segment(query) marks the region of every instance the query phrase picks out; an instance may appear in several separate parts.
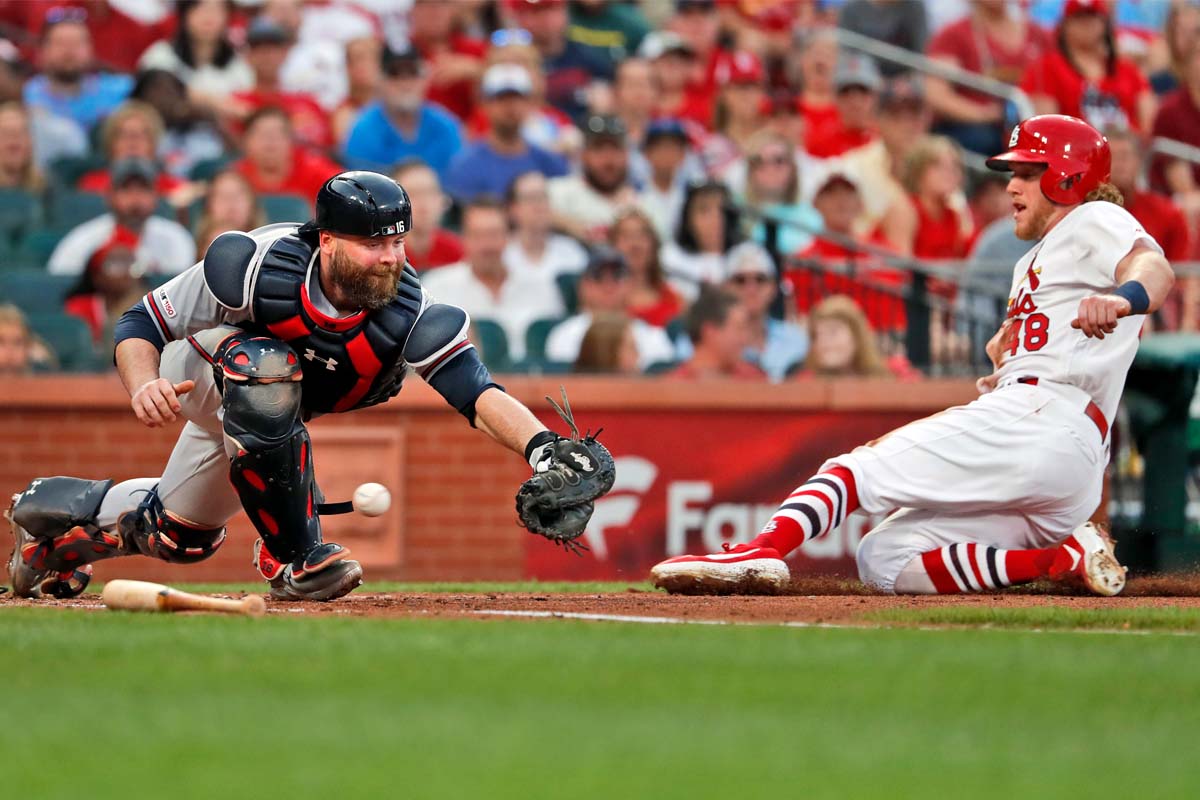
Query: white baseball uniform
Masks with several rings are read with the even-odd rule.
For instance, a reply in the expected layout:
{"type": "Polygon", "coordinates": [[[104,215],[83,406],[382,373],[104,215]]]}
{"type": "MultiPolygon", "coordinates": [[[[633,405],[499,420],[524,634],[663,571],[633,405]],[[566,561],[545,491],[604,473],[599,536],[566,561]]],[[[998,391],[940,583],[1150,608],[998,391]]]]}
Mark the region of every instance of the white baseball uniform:
{"type": "Polygon", "coordinates": [[[863,540],[856,555],[862,581],[891,592],[902,569],[920,554],[956,543],[975,542],[1006,549],[1053,547],[1089,518],[1099,504],[1108,450],[1107,423],[1115,416],[1126,375],[1135,355],[1143,316],[1121,318],[1114,332],[1098,340],[1070,327],[1084,298],[1116,289],[1115,267],[1138,243],[1161,252],[1161,248],[1123,207],[1096,200],[1081,205],[1066,216],[1015,265],[1008,314],[1019,330],[1000,370],[997,389],[964,406],[955,407],[903,427],[875,442],[828,461],[821,471],[840,465],[854,473],[861,508],[869,514],[892,514],[863,540]]]}

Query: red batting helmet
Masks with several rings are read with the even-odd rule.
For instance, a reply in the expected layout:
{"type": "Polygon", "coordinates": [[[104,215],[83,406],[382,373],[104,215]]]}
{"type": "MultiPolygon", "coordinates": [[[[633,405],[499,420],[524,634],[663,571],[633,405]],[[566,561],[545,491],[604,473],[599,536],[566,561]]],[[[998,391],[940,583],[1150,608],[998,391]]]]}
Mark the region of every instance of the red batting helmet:
{"type": "Polygon", "coordinates": [[[1055,203],[1071,205],[1083,202],[1087,194],[1110,179],[1111,155],[1107,139],[1083,120],[1066,115],[1038,115],[1023,121],[1012,130],[1008,150],[987,160],[987,166],[996,170],[1011,171],[1011,163],[1033,163],[1046,165],[1047,169],[1041,179],[1041,188],[1046,197],[1055,203]]]}

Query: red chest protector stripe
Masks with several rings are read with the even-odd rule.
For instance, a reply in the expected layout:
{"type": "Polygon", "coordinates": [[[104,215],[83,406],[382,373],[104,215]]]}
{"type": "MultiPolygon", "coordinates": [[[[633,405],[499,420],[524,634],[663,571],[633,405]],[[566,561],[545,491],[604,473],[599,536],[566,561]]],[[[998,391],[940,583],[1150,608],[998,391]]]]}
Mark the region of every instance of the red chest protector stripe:
{"type": "Polygon", "coordinates": [[[304,313],[321,328],[339,333],[349,331],[361,322],[366,315],[367,311],[363,310],[349,316],[340,318],[327,316],[316,308],[311,301],[306,283],[301,286],[300,298],[304,313]]]}
{"type": "Polygon", "coordinates": [[[354,407],[363,397],[369,389],[382,365],[369,343],[364,332],[361,332],[346,344],[345,349],[359,377],[353,389],[334,406],[334,412],[342,412],[354,407]]]}
{"type": "Polygon", "coordinates": [[[298,315],[273,323],[267,325],[268,330],[277,337],[285,341],[291,341],[309,335],[312,331],[300,315],[298,315]]]}

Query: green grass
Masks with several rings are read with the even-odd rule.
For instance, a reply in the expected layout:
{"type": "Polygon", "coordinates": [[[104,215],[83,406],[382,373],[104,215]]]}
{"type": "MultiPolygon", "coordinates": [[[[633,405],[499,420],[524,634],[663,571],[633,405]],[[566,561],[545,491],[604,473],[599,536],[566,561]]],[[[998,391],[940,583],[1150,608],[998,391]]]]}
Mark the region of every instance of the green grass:
{"type": "Polygon", "coordinates": [[[1099,636],[1011,631],[822,630],[769,627],[646,626],[592,623],[271,616],[263,619],[142,615],[15,607],[0,613],[0,673],[5,679],[0,755],[5,798],[162,798],[166,800],[258,798],[806,798],[1194,797],[1200,771],[1194,752],[1200,693],[1200,638],[1099,636]]]}
{"type": "Polygon", "coordinates": [[[1054,606],[1030,607],[1026,608],[965,606],[961,607],[933,607],[925,609],[889,609],[865,615],[866,619],[890,623],[983,626],[1011,628],[1117,630],[1168,630],[1200,632],[1200,608],[1164,607],[1147,607],[1100,609],[1076,609],[1054,606]]]}

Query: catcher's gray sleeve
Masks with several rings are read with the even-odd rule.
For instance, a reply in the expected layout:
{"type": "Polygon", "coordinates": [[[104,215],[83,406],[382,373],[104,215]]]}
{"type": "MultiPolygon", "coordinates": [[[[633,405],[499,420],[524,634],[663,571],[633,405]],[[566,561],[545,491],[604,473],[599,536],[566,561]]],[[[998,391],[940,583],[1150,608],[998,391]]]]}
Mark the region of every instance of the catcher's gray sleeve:
{"type": "Polygon", "coordinates": [[[263,254],[276,239],[294,232],[295,225],[270,225],[248,233],[227,233],[218,238],[203,260],[147,294],[123,315],[115,328],[114,339],[117,344],[128,338],[140,338],[152,342],[161,350],[167,343],[222,324],[234,324],[251,318],[253,279],[263,254]],[[237,243],[248,242],[248,247],[218,247],[218,243],[237,243]],[[244,291],[236,299],[230,287],[238,287],[244,291]]]}

